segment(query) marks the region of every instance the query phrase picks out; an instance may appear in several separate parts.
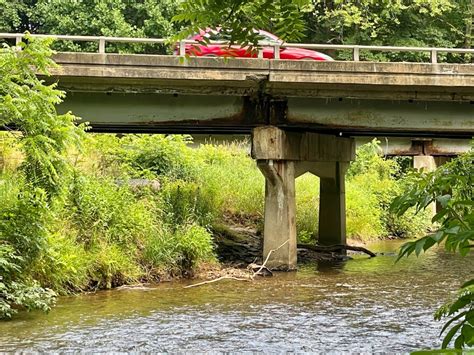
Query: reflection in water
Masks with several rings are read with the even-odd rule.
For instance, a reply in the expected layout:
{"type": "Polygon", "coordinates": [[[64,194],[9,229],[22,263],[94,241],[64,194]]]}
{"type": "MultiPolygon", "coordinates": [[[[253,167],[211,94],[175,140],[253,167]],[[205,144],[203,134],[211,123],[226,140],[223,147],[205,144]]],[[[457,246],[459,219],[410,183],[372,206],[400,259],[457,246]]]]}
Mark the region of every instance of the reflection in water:
{"type": "MultiPolygon", "coordinates": [[[[472,276],[474,269],[473,256],[461,258],[437,250],[419,259],[410,258],[394,264],[395,256],[391,254],[370,259],[360,255],[346,263],[306,265],[297,273],[284,273],[252,283],[227,281],[190,289],[183,289],[184,283],[169,283],[149,288],[108,291],[63,298],[50,314],[24,313],[14,320],[0,323],[0,350],[75,351],[175,351],[179,350],[224,351],[264,351],[268,352],[299,351],[406,352],[412,350],[439,346],[438,334],[442,324],[433,320],[432,313],[437,306],[450,295],[445,290],[457,288],[461,282],[472,276]]],[[[370,248],[379,251],[393,250],[393,244],[380,244],[370,248]]]]}

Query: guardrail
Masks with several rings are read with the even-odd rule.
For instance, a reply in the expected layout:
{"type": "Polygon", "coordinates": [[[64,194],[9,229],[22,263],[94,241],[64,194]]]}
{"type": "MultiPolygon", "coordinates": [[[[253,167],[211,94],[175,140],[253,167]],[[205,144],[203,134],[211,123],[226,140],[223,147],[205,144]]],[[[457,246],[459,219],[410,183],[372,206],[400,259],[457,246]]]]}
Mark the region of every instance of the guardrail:
{"type": "MultiPolygon", "coordinates": [[[[298,43],[280,43],[261,41],[258,46],[273,47],[274,51],[274,59],[280,59],[280,49],[295,47],[308,49],[329,50],[327,49],[342,50],[347,50],[352,52],[352,61],[360,61],[360,52],[363,50],[368,51],[391,52],[421,52],[430,54],[431,63],[435,64],[438,63],[438,53],[447,53],[474,54],[474,49],[454,48],[418,47],[377,46],[359,45],[310,44],[298,43]]],[[[169,44],[168,40],[161,38],[139,38],[117,37],[93,36],[57,35],[29,34],[34,38],[53,38],[59,40],[63,40],[79,42],[98,42],[98,53],[106,53],[106,43],[151,44],[169,44]]],[[[15,39],[17,45],[27,35],[19,33],[0,33],[0,38],[7,39],[15,39]]],[[[199,42],[192,40],[182,40],[177,44],[180,56],[185,56],[186,52],[186,44],[199,44],[199,42]]],[[[211,41],[212,44],[226,44],[229,42],[211,41]]],[[[263,52],[259,50],[258,58],[263,58],[263,52]]]]}

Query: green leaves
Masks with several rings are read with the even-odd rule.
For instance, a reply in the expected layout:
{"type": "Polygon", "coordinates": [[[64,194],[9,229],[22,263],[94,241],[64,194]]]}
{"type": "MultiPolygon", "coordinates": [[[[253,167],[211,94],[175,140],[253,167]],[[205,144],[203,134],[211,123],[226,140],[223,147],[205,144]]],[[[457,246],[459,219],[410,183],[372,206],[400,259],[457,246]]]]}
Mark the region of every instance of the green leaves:
{"type": "Polygon", "coordinates": [[[57,114],[55,106],[62,101],[64,93],[56,89],[54,85],[45,85],[43,81],[37,78],[37,74],[48,75],[48,69],[56,64],[50,59],[52,52],[50,48],[51,40],[36,40],[26,37],[28,44],[24,43],[19,44],[23,50],[19,51],[12,47],[5,47],[1,50],[0,63],[0,125],[9,126],[23,133],[20,137],[21,147],[25,155],[25,159],[22,166],[28,180],[33,186],[43,188],[49,196],[58,194],[62,186],[61,182],[69,167],[65,154],[66,150],[72,146],[78,146],[80,138],[83,133],[83,126],[75,126],[76,117],[69,113],[62,115],[57,114]]]}
{"type": "MultiPolygon", "coordinates": [[[[466,255],[473,249],[474,240],[474,150],[467,153],[440,167],[435,171],[430,173],[420,172],[412,174],[410,183],[403,195],[396,198],[391,205],[392,211],[400,215],[404,214],[410,207],[415,207],[417,211],[423,211],[430,203],[437,201],[442,209],[431,220],[440,226],[435,234],[426,236],[418,240],[404,244],[400,249],[398,259],[414,253],[418,256],[422,252],[427,250],[436,244],[445,243],[445,249],[452,252],[458,252],[462,255],[466,255]]],[[[435,315],[437,321],[446,316],[453,316],[444,326],[441,332],[443,334],[447,331],[442,344],[443,349],[447,347],[453,339],[455,348],[474,345],[474,279],[465,283],[460,290],[456,299],[439,308],[435,315]]]]}
{"type": "Polygon", "coordinates": [[[226,2],[219,0],[203,0],[199,1],[185,0],[180,7],[180,13],[173,17],[173,21],[185,27],[173,40],[183,39],[202,30],[219,28],[228,35],[231,44],[237,44],[245,47],[256,48],[261,37],[255,30],[267,30],[274,33],[286,41],[297,41],[302,39],[306,28],[303,15],[312,9],[311,0],[279,0],[275,1],[267,0],[246,1],[242,0],[231,0],[226,2]]]}
{"type": "Polygon", "coordinates": [[[441,347],[445,349],[454,338],[454,346],[459,349],[465,346],[474,346],[474,279],[464,283],[458,293],[457,298],[439,308],[435,315],[435,319],[439,320],[444,317],[456,315],[446,323],[442,329],[441,334],[445,333],[449,328],[449,330],[446,334],[441,347]]]}

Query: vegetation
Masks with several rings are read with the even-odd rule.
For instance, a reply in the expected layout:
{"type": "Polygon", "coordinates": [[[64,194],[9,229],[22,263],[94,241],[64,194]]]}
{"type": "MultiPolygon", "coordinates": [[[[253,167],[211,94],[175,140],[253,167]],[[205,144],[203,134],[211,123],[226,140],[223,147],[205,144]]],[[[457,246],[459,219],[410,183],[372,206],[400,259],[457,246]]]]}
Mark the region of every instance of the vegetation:
{"type": "MultiPolygon", "coordinates": [[[[377,45],[456,47],[471,48],[474,11],[472,0],[421,0],[411,1],[389,0],[378,1],[366,0],[355,1],[335,0],[254,0],[250,1],[234,0],[225,1],[209,0],[198,1],[190,0],[181,1],[167,0],[154,1],[146,0],[133,2],[121,0],[82,1],[38,0],[0,0],[0,8],[4,11],[0,18],[0,32],[21,32],[82,35],[127,36],[134,37],[169,37],[175,40],[186,37],[200,29],[220,27],[227,34],[231,41],[243,45],[255,46],[260,37],[251,29],[256,28],[271,31],[287,41],[300,41],[314,43],[377,45]]],[[[429,61],[429,53],[386,53],[361,51],[361,59],[429,61]]],[[[154,53],[163,53],[171,49],[163,46],[118,44],[108,44],[109,50],[126,52],[135,51],[154,53]]],[[[56,49],[97,50],[97,43],[62,42],[55,44],[56,49]]],[[[471,60],[470,55],[440,53],[441,59],[458,62],[471,60]]],[[[351,54],[346,51],[330,51],[333,56],[341,59],[348,58],[351,54]]]]}
{"type": "MultiPolygon", "coordinates": [[[[222,146],[205,145],[196,150],[188,147],[189,137],[141,136],[84,136],[84,126],[76,127],[73,114],[58,115],[55,108],[65,94],[37,79],[35,72],[46,73],[51,65],[49,41],[30,41],[21,52],[5,46],[0,53],[0,124],[10,131],[0,135],[0,317],[10,317],[21,308],[48,310],[54,302],[56,294],[111,287],[130,282],[191,273],[201,263],[215,262],[212,230],[229,221],[254,225],[261,229],[263,194],[263,179],[241,144],[222,146]]],[[[199,1],[147,0],[133,2],[118,0],[67,2],[56,0],[0,0],[0,32],[58,33],[62,34],[183,38],[199,29],[220,26],[236,44],[255,46],[259,38],[252,28],[269,30],[286,40],[325,43],[453,47],[472,48],[473,1],[469,0],[370,1],[316,0],[199,1]]],[[[399,256],[418,254],[442,242],[449,251],[467,254],[473,247],[473,152],[468,154],[431,173],[405,173],[405,161],[385,159],[379,153],[377,143],[372,142],[359,150],[347,178],[348,233],[351,238],[367,239],[387,236],[410,237],[424,233],[429,226],[423,209],[432,202],[437,202],[442,209],[432,220],[440,226],[435,233],[404,245],[399,256]]],[[[439,308],[435,318],[452,317],[445,325],[444,349],[454,339],[455,348],[474,345],[474,283],[472,279],[463,285],[456,299],[439,308]]],[[[306,174],[297,181],[297,215],[298,237],[306,242],[317,240],[318,178],[306,174]]],[[[363,59],[427,61],[427,54],[361,52],[363,59]]],[[[164,53],[170,48],[147,45],[109,44],[113,51],[164,53]]],[[[56,49],[95,50],[96,43],[52,43],[56,49]]],[[[449,54],[444,59],[456,62],[473,61],[469,55],[449,54]]],[[[341,51],[329,53],[337,58],[346,59],[351,53],[341,51]]]]}
{"type": "MultiPolygon", "coordinates": [[[[341,0],[313,0],[249,1],[233,0],[224,2],[213,0],[198,1],[188,0],[181,3],[180,12],[173,20],[185,25],[185,29],[181,33],[181,38],[200,28],[212,28],[218,25],[227,33],[233,43],[256,46],[258,35],[251,30],[259,28],[271,31],[288,41],[304,41],[314,43],[417,46],[458,47],[470,48],[472,43],[472,25],[474,12],[472,0],[424,0],[410,1],[388,0],[380,1],[362,0],[357,2],[341,0]]],[[[398,53],[376,53],[363,51],[360,58],[383,60],[401,60],[424,61],[428,60],[428,54],[398,53]]],[[[449,55],[448,60],[456,61],[471,60],[470,56],[449,55]]],[[[330,53],[337,58],[347,58],[351,54],[343,51],[330,53]]]]}
{"type": "MultiPolygon", "coordinates": [[[[435,233],[426,236],[415,241],[404,244],[400,251],[399,258],[415,253],[417,255],[435,245],[444,244],[446,250],[466,256],[474,246],[474,150],[471,151],[444,165],[433,172],[414,172],[407,178],[408,182],[405,192],[393,201],[392,210],[401,216],[410,208],[415,207],[417,212],[422,212],[431,202],[440,204],[440,210],[431,221],[440,225],[435,233]]],[[[452,317],[443,328],[442,333],[447,332],[441,347],[446,348],[455,336],[454,344],[455,348],[461,348],[465,346],[474,346],[474,278],[462,285],[456,299],[443,305],[435,314],[436,320],[448,316],[452,317]]]]}
{"type": "MultiPolygon", "coordinates": [[[[0,123],[8,129],[16,129],[1,134],[2,152],[0,182],[0,283],[1,317],[9,317],[20,308],[46,310],[54,302],[55,294],[110,287],[140,280],[191,274],[200,263],[215,263],[212,229],[230,221],[254,225],[261,230],[262,220],[264,180],[248,153],[248,143],[236,143],[223,146],[203,145],[199,148],[190,148],[188,136],[134,135],[119,137],[112,135],[84,135],[86,127],[74,125],[76,118],[70,113],[58,115],[55,108],[64,94],[52,86],[46,86],[35,74],[35,70],[47,74],[48,67],[52,66],[48,41],[31,41],[29,45],[21,44],[23,51],[5,47],[1,56],[0,123]]],[[[364,239],[386,236],[395,231],[392,217],[387,209],[388,200],[397,190],[398,182],[392,177],[399,170],[397,162],[383,159],[379,154],[377,143],[373,142],[359,150],[357,160],[350,169],[348,182],[349,230],[352,237],[364,239]],[[369,178],[370,184],[360,182],[369,178]]],[[[308,175],[297,181],[297,192],[304,198],[298,202],[298,224],[300,239],[317,239],[317,179],[308,175]]],[[[398,235],[410,235],[417,232],[408,227],[397,231],[398,235]]],[[[414,223],[401,224],[409,227],[414,223]]]]}

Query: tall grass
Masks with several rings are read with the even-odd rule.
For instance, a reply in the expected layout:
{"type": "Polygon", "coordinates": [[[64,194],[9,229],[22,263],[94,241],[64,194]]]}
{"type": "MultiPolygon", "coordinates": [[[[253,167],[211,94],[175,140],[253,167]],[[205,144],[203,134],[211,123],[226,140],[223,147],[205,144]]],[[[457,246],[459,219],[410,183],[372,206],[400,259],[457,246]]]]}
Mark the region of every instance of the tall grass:
{"type": "MultiPolygon", "coordinates": [[[[0,182],[0,265],[22,265],[26,292],[37,283],[62,293],[75,292],[88,289],[107,288],[135,281],[157,279],[166,275],[179,276],[191,273],[201,263],[212,263],[216,261],[213,237],[210,231],[225,224],[251,225],[261,230],[263,224],[264,178],[249,155],[248,142],[237,142],[221,145],[203,145],[191,149],[189,136],[131,135],[120,138],[114,135],[88,135],[82,151],[75,148],[68,153],[72,173],[63,177],[63,187],[59,197],[48,203],[40,189],[27,185],[21,166],[21,156],[14,138],[3,141],[0,182]],[[136,186],[130,182],[138,178],[153,183],[136,186]]],[[[410,214],[397,218],[387,211],[392,198],[401,191],[403,184],[403,169],[397,161],[384,159],[379,153],[378,144],[374,142],[359,149],[356,161],[352,163],[346,178],[347,222],[348,237],[366,240],[393,235],[399,237],[412,236],[424,231],[428,225],[426,218],[410,214]]],[[[305,242],[314,242],[317,238],[319,194],[319,179],[311,174],[305,174],[296,180],[297,220],[298,239],[305,242]]],[[[37,292],[49,292],[43,288],[36,288],[37,292]]]]}

